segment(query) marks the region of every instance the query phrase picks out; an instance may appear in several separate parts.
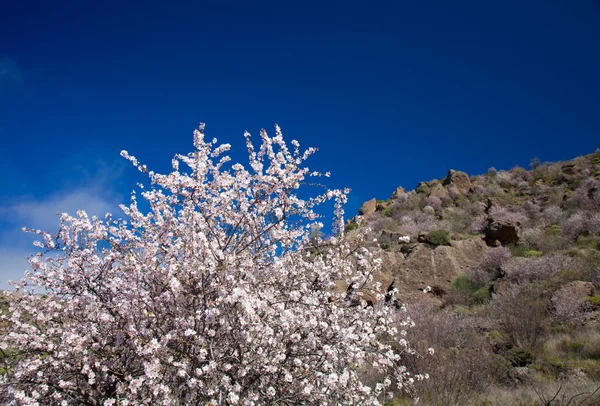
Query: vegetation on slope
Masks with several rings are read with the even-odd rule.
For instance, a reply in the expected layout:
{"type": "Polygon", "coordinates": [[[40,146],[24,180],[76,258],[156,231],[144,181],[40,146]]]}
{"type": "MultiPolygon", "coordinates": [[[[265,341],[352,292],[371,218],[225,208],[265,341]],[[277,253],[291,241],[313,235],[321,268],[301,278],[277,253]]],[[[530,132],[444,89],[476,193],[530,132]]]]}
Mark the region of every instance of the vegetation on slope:
{"type": "MultiPolygon", "coordinates": [[[[434,405],[520,405],[567,404],[574,395],[580,394],[571,404],[600,404],[600,324],[600,149],[593,154],[567,162],[543,163],[533,160],[530,171],[517,167],[507,171],[498,171],[492,168],[485,175],[468,177],[465,173],[451,171],[445,179],[421,183],[410,193],[399,187],[389,200],[363,205],[361,212],[367,220],[358,225],[355,218],[347,224],[347,231],[368,226],[386,255],[411,255],[406,244],[398,242],[398,236],[408,236],[433,250],[467,239],[483,239],[488,247],[479,264],[451,280],[407,301],[410,314],[419,327],[409,331],[409,340],[422,350],[433,346],[436,350],[435,356],[416,359],[410,368],[429,372],[431,379],[417,383],[422,401],[434,405]]],[[[401,296],[410,296],[412,288],[396,283],[401,296]]],[[[401,269],[390,264],[392,274],[397,276],[401,269]]]]}

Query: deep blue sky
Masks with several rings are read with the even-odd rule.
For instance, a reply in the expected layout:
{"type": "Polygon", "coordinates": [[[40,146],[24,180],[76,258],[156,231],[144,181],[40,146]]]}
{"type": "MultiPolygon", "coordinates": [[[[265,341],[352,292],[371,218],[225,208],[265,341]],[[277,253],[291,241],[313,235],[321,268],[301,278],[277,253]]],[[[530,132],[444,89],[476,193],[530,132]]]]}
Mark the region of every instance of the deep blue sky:
{"type": "Polygon", "coordinates": [[[592,152],[600,143],[600,5],[596,0],[404,1],[277,1],[243,1],[135,2],[25,1],[4,2],[0,11],[0,164],[0,288],[6,287],[5,280],[22,274],[22,257],[33,250],[17,228],[26,225],[55,229],[57,220],[52,213],[83,208],[97,215],[125,201],[139,174],[118,156],[124,148],[154,169],[167,170],[173,155],[191,150],[192,131],[200,121],[207,122],[207,134],[234,145],[234,158],[244,159],[242,131],[258,132],[279,122],[287,139],[297,138],[304,147],[316,146],[321,149],[312,161],[315,169],[332,171],[331,187],[351,186],[353,193],[348,209],[353,215],[362,201],[374,197],[387,199],[398,184],[412,190],[418,181],[442,178],[450,167],[478,175],[491,166],[505,170],[517,164],[526,167],[533,156],[545,161],[566,159],[592,152]]]}

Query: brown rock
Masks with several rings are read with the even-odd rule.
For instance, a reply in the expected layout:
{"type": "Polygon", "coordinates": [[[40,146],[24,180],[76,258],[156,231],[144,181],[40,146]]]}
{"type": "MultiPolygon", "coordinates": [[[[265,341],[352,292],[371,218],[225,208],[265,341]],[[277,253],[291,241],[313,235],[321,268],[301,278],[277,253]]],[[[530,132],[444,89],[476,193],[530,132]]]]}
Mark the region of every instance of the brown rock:
{"type": "Polygon", "coordinates": [[[382,231],[380,235],[380,239],[379,240],[383,242],[389,242],[398,243],[399,241],[399,237],[403,236],[405,234],[402,234],[402,233],[384,229],[382,231]]]}
{"type": "Polygon", "coordinates": [[[448,197],[448,193],[447,189],[443,186],[441,184],[437,183],[430,189],[429,196],[435,196],[440,198],[441,199],[448,197]]]}
{"type": "Polygon", "coordinates": [[[502,245],[517,244],[519,240],[519,226],[515,223],[504,221],[498,221],[491,218],[485,231],[485,240],[487,245],[493,247],[498,245],[497,241],[499,241],[502,245]]]}
{"type": "Polygon", "coordinates": [[[561,170],[564,174],[569,175],[575,175],[579,172],[578,171],[574,164],[564,164],[563,166],[562,164],[561,170]]]}
{"type": "Polygon", "coordinates": [[[403,187],[399,186],[393,193],[391,198],[393,199],[397,199],[399,198],[406,193],[405,189],[403,187]]]}
{"type": "Polygon", "coordinates": [[[375,198],[374,198],[362,204],[359,210],[359,214],[363,216],[367,216],[375,212],[377,207],[377,202],[375,198]]]}
{"type": "Polygon", "coordinates": [[[417,192],[415,193],[424,194],[428,194],[430,190],[430,186],[425,182],[419,182],[415,190],[417,192]]]}
{"type": "Polygon", "coordinates": [[[455,278],[477,267],[486,256],[487,248],[484,242],[480,239],[470,239],[459,241],[453,241],[451,246],[439,246],[434,250],[423,244],[417,244],[409,255],[405,257],[402,253],[393,251],[382,253],[383,269],[390,271],[396,281],[396,286],[400,292],[415,292],[425,286],[436,287],[436,292],[447,291],[455,278]]]}
{"type": "Polygon", "coordinates": [[[447,177],[444,179],[443,184],[445,186],[449,185],[453,185],[460,193],[464,195],[468,194],[471,188],[471,183],[468,175],[464,172],[452,170],[449,170],[447,177]]]}

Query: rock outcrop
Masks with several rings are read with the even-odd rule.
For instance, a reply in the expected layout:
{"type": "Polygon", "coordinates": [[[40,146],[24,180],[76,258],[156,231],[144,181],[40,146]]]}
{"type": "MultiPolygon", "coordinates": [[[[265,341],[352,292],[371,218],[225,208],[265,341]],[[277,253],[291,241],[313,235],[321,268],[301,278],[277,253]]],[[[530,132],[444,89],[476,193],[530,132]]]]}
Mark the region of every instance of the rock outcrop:
{"type": "Polygon", "coordinates": [[[457,191],[464,195],[468,194],[471,188],[471,183],[468,174],[460,171],[457,171],[450,169],[447,176],[444,180],[442,185],[446,186],[453,185],[457,191]]]}
{"type": "Polygon", "coordinates": [[[506,221],[500,221],[490,218],[487,228],[485,230],[485,241],[488,246],[497,246],[500,244],[504,246],[511,244],[516,245],[519,240],[519,226],[517,223],[506,221]]]}
{"type": "Polygon", "coordinates": [[[400,186],[396,188],[391,197],[393,199],[398,199],[402,196],[406,194],[406,190],[402,187],[400,186]]]}
{"type": "Polygon", "coordinates": [[[383,269],[386,276],[382,283],[394,278],[395,285],[401,293],[415,292],[428,286],[435,286],[442,290],[448,290],[455,278],[478,266],[484,260],[488,248],[480,238],[457,241],[452,241],[451,246],[440,246],[434,249],[424,244],[415,244],[410,253],[406,255],[399,251],[383,252],[383,269]]]}
{"type": "Polygon", "coordinates": [[[429,196],[434,196],[439,198],[442,199],[446,198],[448,195],[448,190],[438,182],[431,187],[429,192],[429,196]]]}
{"type": "Polygon", "coordinates": [[[375,212],[377,208],[377,202],[375,198],[363,203],[359,210],[359,214],[363,216],[367,216],[375,212]]]}

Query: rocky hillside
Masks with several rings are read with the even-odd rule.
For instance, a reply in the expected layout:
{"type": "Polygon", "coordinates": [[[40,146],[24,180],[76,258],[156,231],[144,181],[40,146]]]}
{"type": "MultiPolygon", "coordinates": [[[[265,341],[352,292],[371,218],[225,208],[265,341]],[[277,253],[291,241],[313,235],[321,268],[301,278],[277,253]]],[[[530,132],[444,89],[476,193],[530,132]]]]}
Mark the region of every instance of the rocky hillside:
{"type": "Polygon", "coordinates": [[[567,404],[570,397],[585,392],[594,394],[578,396],[576,404],[600,404],[600,391],[594,392],[600,385],[600,187],[600,149],[593,154],[558,163],[532,161],[530,170],[517,167],[507,171],[490,170],[484,175],[470,176],[463,172],[451,170],[444,179],[420,183],[410,192],[400,187],[386,200],[373,199],[362,204],[358,215],[346,225],[348,238],[367,228],[371,249],[381,254],[384,266],[381,274],[374,277],[384,287],[397,288],[397,299],[406,304],[418,327],[413,330],[411,339],[421,348],[435,347],[436,357],[416,360],[412,368],[427,370],[432,378],[419,386],[426,404],[450,405],[479,404],[544,404],[556,394],[553,404],[567,404]]]}

